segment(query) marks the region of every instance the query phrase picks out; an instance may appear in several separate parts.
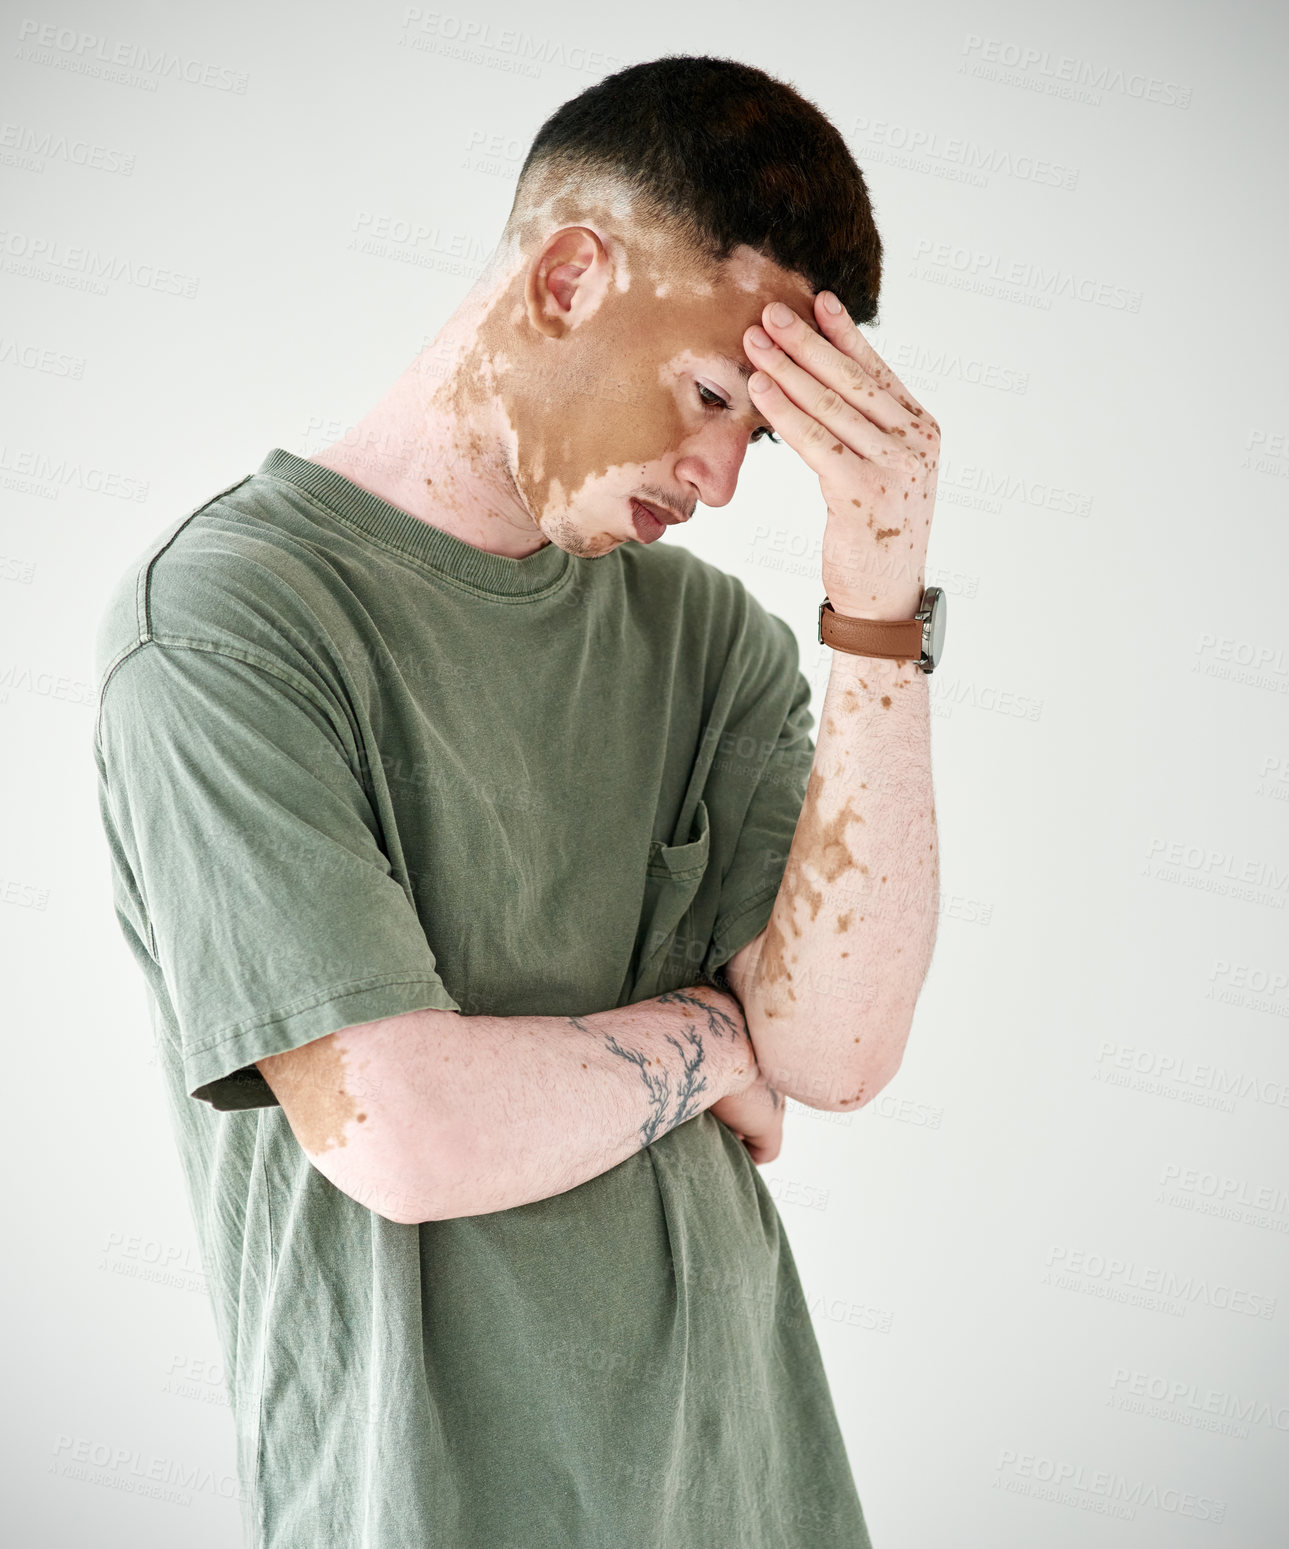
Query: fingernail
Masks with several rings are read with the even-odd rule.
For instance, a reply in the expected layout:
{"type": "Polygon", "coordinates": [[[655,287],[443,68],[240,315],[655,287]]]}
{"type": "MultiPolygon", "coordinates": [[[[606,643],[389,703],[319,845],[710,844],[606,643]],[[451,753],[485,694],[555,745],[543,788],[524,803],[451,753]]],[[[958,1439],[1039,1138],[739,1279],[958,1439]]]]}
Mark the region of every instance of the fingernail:
{"type": "Polygon", "coordinates": [[[775,302],[771,308],[770,315],[771,320],[779,326],[784,327],[790,325],[793,320],[793,314],[790,308],[780,302],[775,302]]]}
{"type": "Polygon", "coordinates": [[[765,349],[773,347],[773,341],[767,333],[757,325],[749,329],[749,337],[754,346],[765,349]]]}
{"type": "Polygon", "coordinates": [[[838,298],[830,291],[823,292],[823,303],[826,311],[835,316],[841,313],[842,306],[838,298]]]}
{"type": "Polygon", "coordinates": [[[760,372],[755,372],[749,379],[749,389],[753,392],[760,392],[766,390],[770,384],[770,379],[768,375],[760,372]]]}

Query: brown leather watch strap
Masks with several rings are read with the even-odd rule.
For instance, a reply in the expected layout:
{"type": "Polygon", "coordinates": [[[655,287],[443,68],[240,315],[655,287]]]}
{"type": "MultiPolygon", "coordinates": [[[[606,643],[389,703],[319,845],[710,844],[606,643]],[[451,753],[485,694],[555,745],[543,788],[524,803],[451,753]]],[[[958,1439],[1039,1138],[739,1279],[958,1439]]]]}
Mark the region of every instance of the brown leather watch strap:
{"type": "Polygon", "coordinates": [[[897,620],[876,620],[838,615],[825,598],[819,614],[819,637],[822,643],[847,653],[920,662],[923,648],[923,622],[917,618],[897,620]]]}

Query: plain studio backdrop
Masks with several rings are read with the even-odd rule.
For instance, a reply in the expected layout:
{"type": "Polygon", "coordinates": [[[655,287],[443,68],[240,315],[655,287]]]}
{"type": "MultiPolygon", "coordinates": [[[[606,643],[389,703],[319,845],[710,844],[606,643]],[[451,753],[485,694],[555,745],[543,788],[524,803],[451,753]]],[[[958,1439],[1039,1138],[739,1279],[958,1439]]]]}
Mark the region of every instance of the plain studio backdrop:
{"type": "MultiPolygon", "coordinates": [[[[790,1103],[781,1157],[764,1171],[796,1255],[875,1546],[1259,1548],[1284,1543],[1289,1449],[1289,1166],[1289,609],[1285,607],[1289,400],[1285,386],[1284,15],[1269,4],[884,6],[655,3],[646,8],[309,4],[191,8],[53,0],[4,18],[2,165],[0,680],[5,826],[0,871],[9,1060],[4,1490],[14,1543],[209,1549],[239,1542],[233,1436],[201,1265],[153,1054],[144,987],[115,921],[94,785],[92,632],[109,586],[155,534],[254,468],[274,444],[308,456],[352,427],[453,311],[498,235],[530,137],[554,107],[621,66],[675,52],[734,56],[789,80],[839,126],[868,179],[888,258],[874,346],[943,426],[942,468],[926,578],[949,596],[946,655],[929,684],[943,887],[938,942],[900,1075],[864,1110],[840,1116],[790,1103]]],[[[831,656],[815,639],[823,513],[817,480],[788,447],[753,448],[733,503],[667,535],[734,574],[795,629],[819,710],[831,656]]]]}

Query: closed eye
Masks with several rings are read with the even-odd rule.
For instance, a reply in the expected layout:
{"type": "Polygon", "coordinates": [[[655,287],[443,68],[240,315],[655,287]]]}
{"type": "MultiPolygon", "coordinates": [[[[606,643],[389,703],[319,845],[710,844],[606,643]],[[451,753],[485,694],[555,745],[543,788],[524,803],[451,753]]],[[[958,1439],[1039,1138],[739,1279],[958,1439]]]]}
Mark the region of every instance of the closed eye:
{"type": "MultiPolygon", "coordinates": [[[[695,383],[705,410],[729,409],[729,404],[701,383],[695,383]]],[[[750,439],[753,443],[763,439],[776,443],[780,443],[780,438],[771,430],[761,425],[753,433],[750,439]]]]}

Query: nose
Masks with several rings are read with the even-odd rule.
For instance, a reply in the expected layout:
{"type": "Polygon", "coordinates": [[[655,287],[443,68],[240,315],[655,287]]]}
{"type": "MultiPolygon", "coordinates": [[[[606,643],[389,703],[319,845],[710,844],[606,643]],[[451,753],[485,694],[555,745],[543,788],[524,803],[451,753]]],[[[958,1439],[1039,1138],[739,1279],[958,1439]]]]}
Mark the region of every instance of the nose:
{"type": "Polygon", "coordinates": [[[714,509],[728,504],[735,493],[740,469],[748,446],[749,432],[730,425],[710,425],[688,439],[675,466],[676,476],[697,487],[699,501],[714,509]]]}

